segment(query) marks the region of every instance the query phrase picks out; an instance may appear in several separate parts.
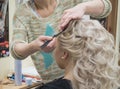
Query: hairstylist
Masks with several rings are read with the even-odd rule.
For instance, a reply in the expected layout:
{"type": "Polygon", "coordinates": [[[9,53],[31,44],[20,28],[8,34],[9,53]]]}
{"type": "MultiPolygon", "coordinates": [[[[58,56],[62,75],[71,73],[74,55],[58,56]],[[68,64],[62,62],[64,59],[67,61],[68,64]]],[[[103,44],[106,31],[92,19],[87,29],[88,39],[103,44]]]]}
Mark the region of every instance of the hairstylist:
{"type": "Polygon", "coordinates": [[[52,59],[50,55],[47,55],[47,57],[45,53],[42,52],[49,52],[53,50],[55,46],[55,39],[54,39],[50,42],[46,48],[42,49],[40,48],[41,44],[42,46],[40,36],[43,35],[48,35],[41,40],[43,41],[51,39],[51,35],[58,30],[58,25],[60,29],[64,29],[65,27],[71,19],[78,19],[82,18],[83,15],[91,15],[92,17],[99,18],[103,18],[107,16],[108,16],[111,11],[111,4],[109,0],[30,0],[25,3],[19,6],[16,10],[13,21],[13,42],[11,45],[11,52],[12,56],[16,59],[22,60],[29,56],[31,56],[31,57],[36,68],[38,72],[41,76],[43,80],[47,80],[48,81],[52,79],[54,79],[62,75],[63,73],[61,69],[57,66],[55,61],[54,60],[50,60],[52,59]]]}

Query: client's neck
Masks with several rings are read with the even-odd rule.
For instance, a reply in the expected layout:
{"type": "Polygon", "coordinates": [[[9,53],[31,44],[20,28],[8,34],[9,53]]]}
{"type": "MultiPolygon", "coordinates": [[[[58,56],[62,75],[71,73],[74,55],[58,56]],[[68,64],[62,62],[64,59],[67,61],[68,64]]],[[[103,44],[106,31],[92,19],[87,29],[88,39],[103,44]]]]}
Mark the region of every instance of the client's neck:
{"type": "Polygon", "coordinates": [[[64,79],[73,80],[73,72],[74,64],[72,62],[70,63],[66,66],[65,71],[64,79]]]}

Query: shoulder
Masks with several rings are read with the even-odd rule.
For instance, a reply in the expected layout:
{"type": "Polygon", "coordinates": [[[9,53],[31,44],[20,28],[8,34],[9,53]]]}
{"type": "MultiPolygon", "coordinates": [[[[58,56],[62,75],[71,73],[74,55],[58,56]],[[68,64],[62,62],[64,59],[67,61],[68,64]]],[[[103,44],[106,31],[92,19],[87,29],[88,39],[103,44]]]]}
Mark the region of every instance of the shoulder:
{"type": "Polygon", "coordinates": [[[14,14],[13,20],[15,21],[13,22],[18,21],[26,23],[30,21],[28,20],[32,19],[30,18],[34,16],[34,14],[32,12],[31,7],[30,9],[27,5],[27,3],[23,3],[25,4],[22,4],[16,8],[16,10],[14,14]]]}
{"type": "Polygon", "coordinates": [[[59,78],[61,79],[57,79],[42,86],[36,89],[72,89],[72,86],[70,81],[65,79],[59,78]]]}
{"type": "Polygon", "coordinates": [[[26,3],[22,4],[17,7],[16,8],[14,15],[14,18],[17,18],[15,17],[22,19],[28,19],[35,16],[33,13],[31,6],[30,8],[27,1],[26,3]]]}
{"type": "Polygon", "coordinates": [[[30,14],[30,10],[27,6],[26,4],[21,4],[21,5],[17,7],[14,14],[18,16],[21,16],[30,14]]]}

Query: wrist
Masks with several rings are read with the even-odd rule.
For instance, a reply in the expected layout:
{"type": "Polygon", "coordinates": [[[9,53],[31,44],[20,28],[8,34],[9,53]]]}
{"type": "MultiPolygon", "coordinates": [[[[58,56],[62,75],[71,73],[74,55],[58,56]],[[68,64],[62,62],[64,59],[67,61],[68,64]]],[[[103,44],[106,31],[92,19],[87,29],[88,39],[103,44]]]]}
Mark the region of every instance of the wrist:
{"type": "Polygon", "coordinates": [[[40,50],[39,44],[34,41],[32,41],[32,42],[28,44],[30,51],[33,53],[40,50]]]}
{"type": "Polygon", "coordinates": [[[85,3],[81,3],[77,5],[81,10],[81,7],[84,12],[84,14],[88,14],[87,9],[87,4],[85,3]]]}

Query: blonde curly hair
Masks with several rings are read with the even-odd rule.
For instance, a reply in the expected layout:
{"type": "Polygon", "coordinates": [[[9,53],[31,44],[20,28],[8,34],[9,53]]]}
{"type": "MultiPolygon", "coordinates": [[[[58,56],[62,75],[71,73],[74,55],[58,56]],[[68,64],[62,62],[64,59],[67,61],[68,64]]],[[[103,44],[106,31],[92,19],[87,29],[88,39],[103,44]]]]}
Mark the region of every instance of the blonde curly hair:
{"type": "Polygon", "coordinates": [[[65,31],[64,32],[64,33],[59,36],[58,39],[60,45],[59,46],[63,49],[67,50],[70,55],[70,59],[74,61],[75,63],[74,69],[70,71],[73,71],[73,78],[72,83],[73,89],[117,89],[118,85],[119,87],[120,79],[120,69],[115,59],[116,53],[115,55],[114,39],[112,35],[96,20],[73,20],[75,21],[71,21],[69,25],[65,31]]]}

